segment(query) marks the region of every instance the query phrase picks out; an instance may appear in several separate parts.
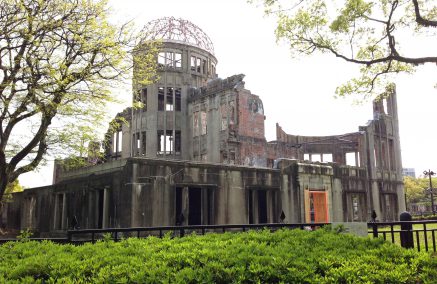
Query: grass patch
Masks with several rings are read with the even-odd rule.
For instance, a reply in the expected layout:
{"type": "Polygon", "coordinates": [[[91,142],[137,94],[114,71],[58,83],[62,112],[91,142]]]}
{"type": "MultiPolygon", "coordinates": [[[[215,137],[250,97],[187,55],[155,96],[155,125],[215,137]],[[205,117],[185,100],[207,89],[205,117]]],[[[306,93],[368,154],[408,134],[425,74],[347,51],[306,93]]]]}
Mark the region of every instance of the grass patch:
{"type": "Polygon", "coordinates": [[[210,234],[203,236],[192,235],[182,238],[172,238],[168,235],[162,239],[151,237],[144,239],[125,239],[119,242],[106,241],[78,246],[28,241],[4,244],[0,248],[0,283],[33,283],[175,283],[239,283],[243,282],[280,283],[420,283],[431,282],[437,279],[437,260],[426,253],[421,253],[414,250],[406,250],[379,239],[362,238],[321,229],[316,231],[287,230],[240,233],[210,234]]]}

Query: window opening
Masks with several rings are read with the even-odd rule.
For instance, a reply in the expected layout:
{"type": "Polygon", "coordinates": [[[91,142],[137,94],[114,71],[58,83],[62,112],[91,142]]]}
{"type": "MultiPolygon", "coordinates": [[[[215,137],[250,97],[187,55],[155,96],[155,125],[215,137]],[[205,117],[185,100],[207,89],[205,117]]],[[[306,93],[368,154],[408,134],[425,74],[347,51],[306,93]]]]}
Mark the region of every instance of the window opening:
{"type": "Polygon", "coordinates": [[[113,146],[113,153],[116,153],[117,151],[117,132],[116,132],[114,133],[113,134],[113,144],[112,142],[113,146]]]}
{"type": "Polygon", "coordinates": [[[117,136],[117,152],[122,152],[122,131],[118,131],[117,136]]]}
{"type": "Polygon", "coordinates": [[[136,136],[136,154],[139,155],[141,151],[140,148],[141,150],[141,140],[140,133],[137,133],[136,136]]]}
{"type": "Polygon", "coordinates": [[[160,66],[164,66],[165,65],[166,53],[164,52],[159,52],[158,57],[158,63],[160,66]]]}
{"type": "Polygon", "coordinates": [[[321,154],[317,154],[319,153],[315,154],[312,154],[311,157],[311,161],[314,162],[320,162],[322,161],[321,156],[321,154]]]}
{"type": "Polygon", "coordinates": [[[159,87],[158,90],[158,111],[163,111],[164,109],[164,89],[163,87],[159,87]]]}
{"type": "Polygon", "coordinates": [[[174,107],[173,100],[173,89],[172,87],[168,87],[167,89],[166,104],[166,111],[173,111],[174,107]]]}
{"type": "Polygon", "coordinates": [[[354,152],[348,152],[350,153],[346,153],[346,165],[351,166],[357,166],[356,155],[356,153],[354,152]]]}
{"type": "Polygon", "coordinates": [[[191,66],[190,64],[191,68],[191,71],[195,71],[196,69],[196,58],[193,56],[191,56],[191,66]]]}
{"type": "Polygon", "coordinates": [[[182,67],[182,54],[180,53],[175,53],[174,57],[175,63],[175,67],[178,68],[182,67]]]}
{"type": "Polygon", "coordinates": [[[56,219],[56,224],[55,228],[60,230],[64,228],[62,228],[63,212],[63,203],[64,195],[62,194],[58,194],[57,197],[58,201],[57,199],[56,219]]]}
{"type": "Polygon", "coordinates": [[[97,195],[98,193],[98,209],[97,207],[98,212],[97,228],[103,228],[103,223],[104,205],[104,189],[100,189],[102,190],[98,190],[97,195]]]}
{"type": "Polygon", "coordinates": [[[143,111],[147,111],[147,88],[143,88],[141,91],[141,95],[140,99],[142,104],[143,104],[143,108],[142,109],[143,111]]]}
{"type": "Polygon", "coordinates": [[[175,131],[175,148],[174,146],[176,154],[180,154],[181,148],[181,131],[177,131],[179,130],[175,131]]]}
{"type": "Polygon", "coordinates": [[[183,214],[182,209],[182,191],[183,189],[179,187],[178,186],[175,190],[175,215],[176,225],[183,225],[183,219],[184,219],[182,215],[183,214]]]}
{"type": "Polygon", "coordinates": [[[157,154],[160,155],[167,155],[172,154],[173,150],[173,145],[174,141],[173,136],[173,131],[171,130],[167,130],[165,136],[163,130],[158,130],[157,133],[158,145],[158,149],[157,154]]]}
{"type": "Polygon", "coordinates": [[[395,161],[394,148],[394,144],[392,139],[391,138],[388,142],[389,146],[389,156],[390,168],[393,172],[394,171],[396,167],[395,166],[395,161]]]}
{"type": "Polygon", "coordinates": [[[165,63],[167,67],[173,67],[173,63],[174,61],[173,56],[174,58],[174,53],[172,52],[166,52],[166,58],[165,62],[167,63],[165,63]]]}
{"type": "Polygon", "coordinates": [[[177,111],[181,111],[181,88],[176,88],[175,91],[175,110],[177,111]]]}
{"type": "Polygon", "coordinates": [[[202,197],[202,190],[199,188],[189,188],[189,202],[188,225],[201,225],[202,223],[202,197]]]}
{"type": "Polygon", "coordinates": [[[256,193],[258,193],[258,223],[261,224],[266,223],[268,222],[267,209],[267,195],[265,190],[260,190],[256,193]]]}
{"type": "Polygon", "coordinates": [[[305,153],[304,156],[304,160],[306,161],[310,161],[310,155],[307,153],[305,153]]]}
{"type": "Polygon", "coordinates": [[[201,60],[200,58],[196,58],[196,70],[199,74],[201,71],[201,60]]]}
{"type": "Polygon", "coordinates": [[[203,59],[202,62],[202,70],[203,74],[207,74],[207,69],[206,71],[207,67],[207,61],[203,59]]]}
{"type": "Polygon", "coordinates": [[[328,153],[330,154],[323,154],[322,159],[323,157],[323,162],[330,163],[334,162],[333,161],[333,157],[332,154],[328,153]]]}
{"type": "Polygon", "coordinates": [[[144,132],[146,131],[142,132],[141,148],[141,151],[142,155],[146,155],[146,132],[144,132]]]}

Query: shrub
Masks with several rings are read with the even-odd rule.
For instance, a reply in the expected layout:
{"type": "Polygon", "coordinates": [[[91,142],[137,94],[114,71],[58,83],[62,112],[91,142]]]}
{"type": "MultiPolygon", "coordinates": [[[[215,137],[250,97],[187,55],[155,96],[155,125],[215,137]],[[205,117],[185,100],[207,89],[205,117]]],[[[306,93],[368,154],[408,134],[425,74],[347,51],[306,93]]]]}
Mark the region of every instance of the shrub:
{"type": "Polygon", "coordinates": [[[204,236],[189,235],[188,237],[171,239],[169,235],[161,239],[150,237],[146,239],[127,238],[119,242],[108,240],[79,246],[54,244],[50,242],[21,242],[4,244],[0,248],[0,283],[8,282],[81,283],[159,283],[165,282],[192,283],[202,282],[231,283],[250,282],[273,283],[351,283],[412,283],[431,282],[437,278],[437,260],[428,254],[405,249],[378,239],[361,238],[339,233],[335,230],[302,231],[298,230],[280,230],[273,233],[266,230],[243,233],[209,234],[204,236]]]}

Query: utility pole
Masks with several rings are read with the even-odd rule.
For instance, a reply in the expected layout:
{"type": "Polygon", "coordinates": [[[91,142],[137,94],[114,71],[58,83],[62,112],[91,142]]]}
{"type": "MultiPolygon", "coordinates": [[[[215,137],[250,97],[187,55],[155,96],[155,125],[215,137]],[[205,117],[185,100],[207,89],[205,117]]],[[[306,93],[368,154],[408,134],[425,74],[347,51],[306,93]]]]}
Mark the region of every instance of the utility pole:
{"type": "Polygon", "coordinates": [[[432,214],[435,215],[434,204],[434,196],[432,182],[432,176],[436,174],[432,171],[430,170],[422,172],[424,175],[429,177],[429,188],[431,196],[431,204],[432,214]]]}

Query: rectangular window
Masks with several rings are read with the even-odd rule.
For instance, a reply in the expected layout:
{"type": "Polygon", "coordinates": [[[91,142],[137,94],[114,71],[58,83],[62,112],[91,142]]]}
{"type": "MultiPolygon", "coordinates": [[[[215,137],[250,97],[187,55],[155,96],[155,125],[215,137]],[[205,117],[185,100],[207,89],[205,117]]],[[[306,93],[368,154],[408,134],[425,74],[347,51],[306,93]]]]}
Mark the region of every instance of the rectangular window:
{"type": "Polygon", "coordinates": [[[120,152],[121,154],[122,150],[122,131],[119,131],[117,134],[118,141],[117,142],[117,152],[120,152]]]}
{"type": "Polygon", "coordinates": [[[157,154],[160,155],[168,155],[173,153],[173,149],[174,149],[173,145],[174,141],[173,136],[173,131],[171,130],[167,130],[164,136],[164,131],[162,130],[158,130],[157,133],[158,144],[158,149],[157,154]]]}
{"type": "Polygon", "coordinates": [[[176,88],[175,91],[175,110],[177,111],[181,111],[181,88],[176,88]]]}
{"type": "Polygon", "coordinates": [[[137,133],[136,136],[136,154],[139,155],[141,151],[141,140],[140,133],[137,133]]]}
{"type": "Polygon", "coordinates": [[[304,154],[304,159],[305,161],[309,161],[310,159],[310,155],[307,153],[304,154]]]}
{"type": "Polygon", "coordinates": [[[175,131],[175,147],[174,147],[176,154],[180,154],[181,150],[181,131],[175,131]]]}
{"type": "Polygon", "coordinates": [[[173,97],[173,89],[172,87],[168,87],[167,89],[166,102],[166,111],[172,111],[174,110],[173,97]]]}
{"type": "Polygon", "coordinates": [[[206,60],[202,60],[202,68],[203,74],[207,74],[207,61],[206,60]]]}
{"type": "Polygon", "coordinates": [[[312,154],[311,159],[312,162],[319,162],[323,161],[321,159],[321,157],[322,159],[321,154],[317,154],[319,153],[315,154],[312,154]]]}
{"type": "Polygon", "coordinates": [[[158,90],[158,111],[163,111],[164,109],[164,89],[163,87],[159,87],[158,90]]]}
{"type": "Polygon", "coordinates": [[[191,61],[190,65],[191,67],[191,71],[195,71],[196,69],[196,58],[193,56],[191,56],[191,61]]]}
{"type": "Polygon", "coordinates": [[[116,132],[114,133],[113,134],[113,138],[112,143],[113,141],[112,145],[113,143],[113,153],[116,153],[117,151],[117,132],[116,132]]]}
{"type": "Polygon", "coordinates": [[[356,152],[348,152],[350,153],[346,153],[346,165],[351,166],[358,166],[358,162],[356,158],[356,152]]]}
{"type": "Polygon", "coordinates": [[[200,73],[201,71],[201,60],[200,58],[196,58],[196,72],[200,73]]]}
{"type": "Polygon", "coordinates": [[[174,53],[172,52],[166,52],[166,60],[165,60],[167,68],[168,67],[173,67],[174,58],[173,60],[174,53]]]}
{"type": "Polygon", "coordinates": [[[182,66],[182,54],[180,53],[175,53],[174,57],[175,63],[175,67],[177,68],[181,68],[182,66]]]}
{"type": "Polygon", "coordinates": [[[323,162],[327,163],[331,163],[333,162],[333,158],[332,154],[323,154],[322,159],[323,157],[323,162]]]}
{"type": "Polygon", "coordinates": [[[147,111],[147,88],[143,88],[141,91],[141,95],[140,99],[143,106],[142,110],[145,111],[147,111]]]}
{"type": "Polygon", "coordinates": [[[160,52],[158,55],[158,63],[160,66],[164,66],[165,64],[166,53],[164,52],[160,52]]]}
{"type": "Polygon", "coordinates": [[[146,154],[146,132],[144,132],[146,131],[142,132],[141,148],[141,153],[144,157],[146,154]]]}
{"type": "Polygon", "coordinates": [[[201,132],[202,130],[201,134],[203,135],[206,135],[207,133],[207,116],[205,111],[202,111],[201,114],[201,132]]]}

